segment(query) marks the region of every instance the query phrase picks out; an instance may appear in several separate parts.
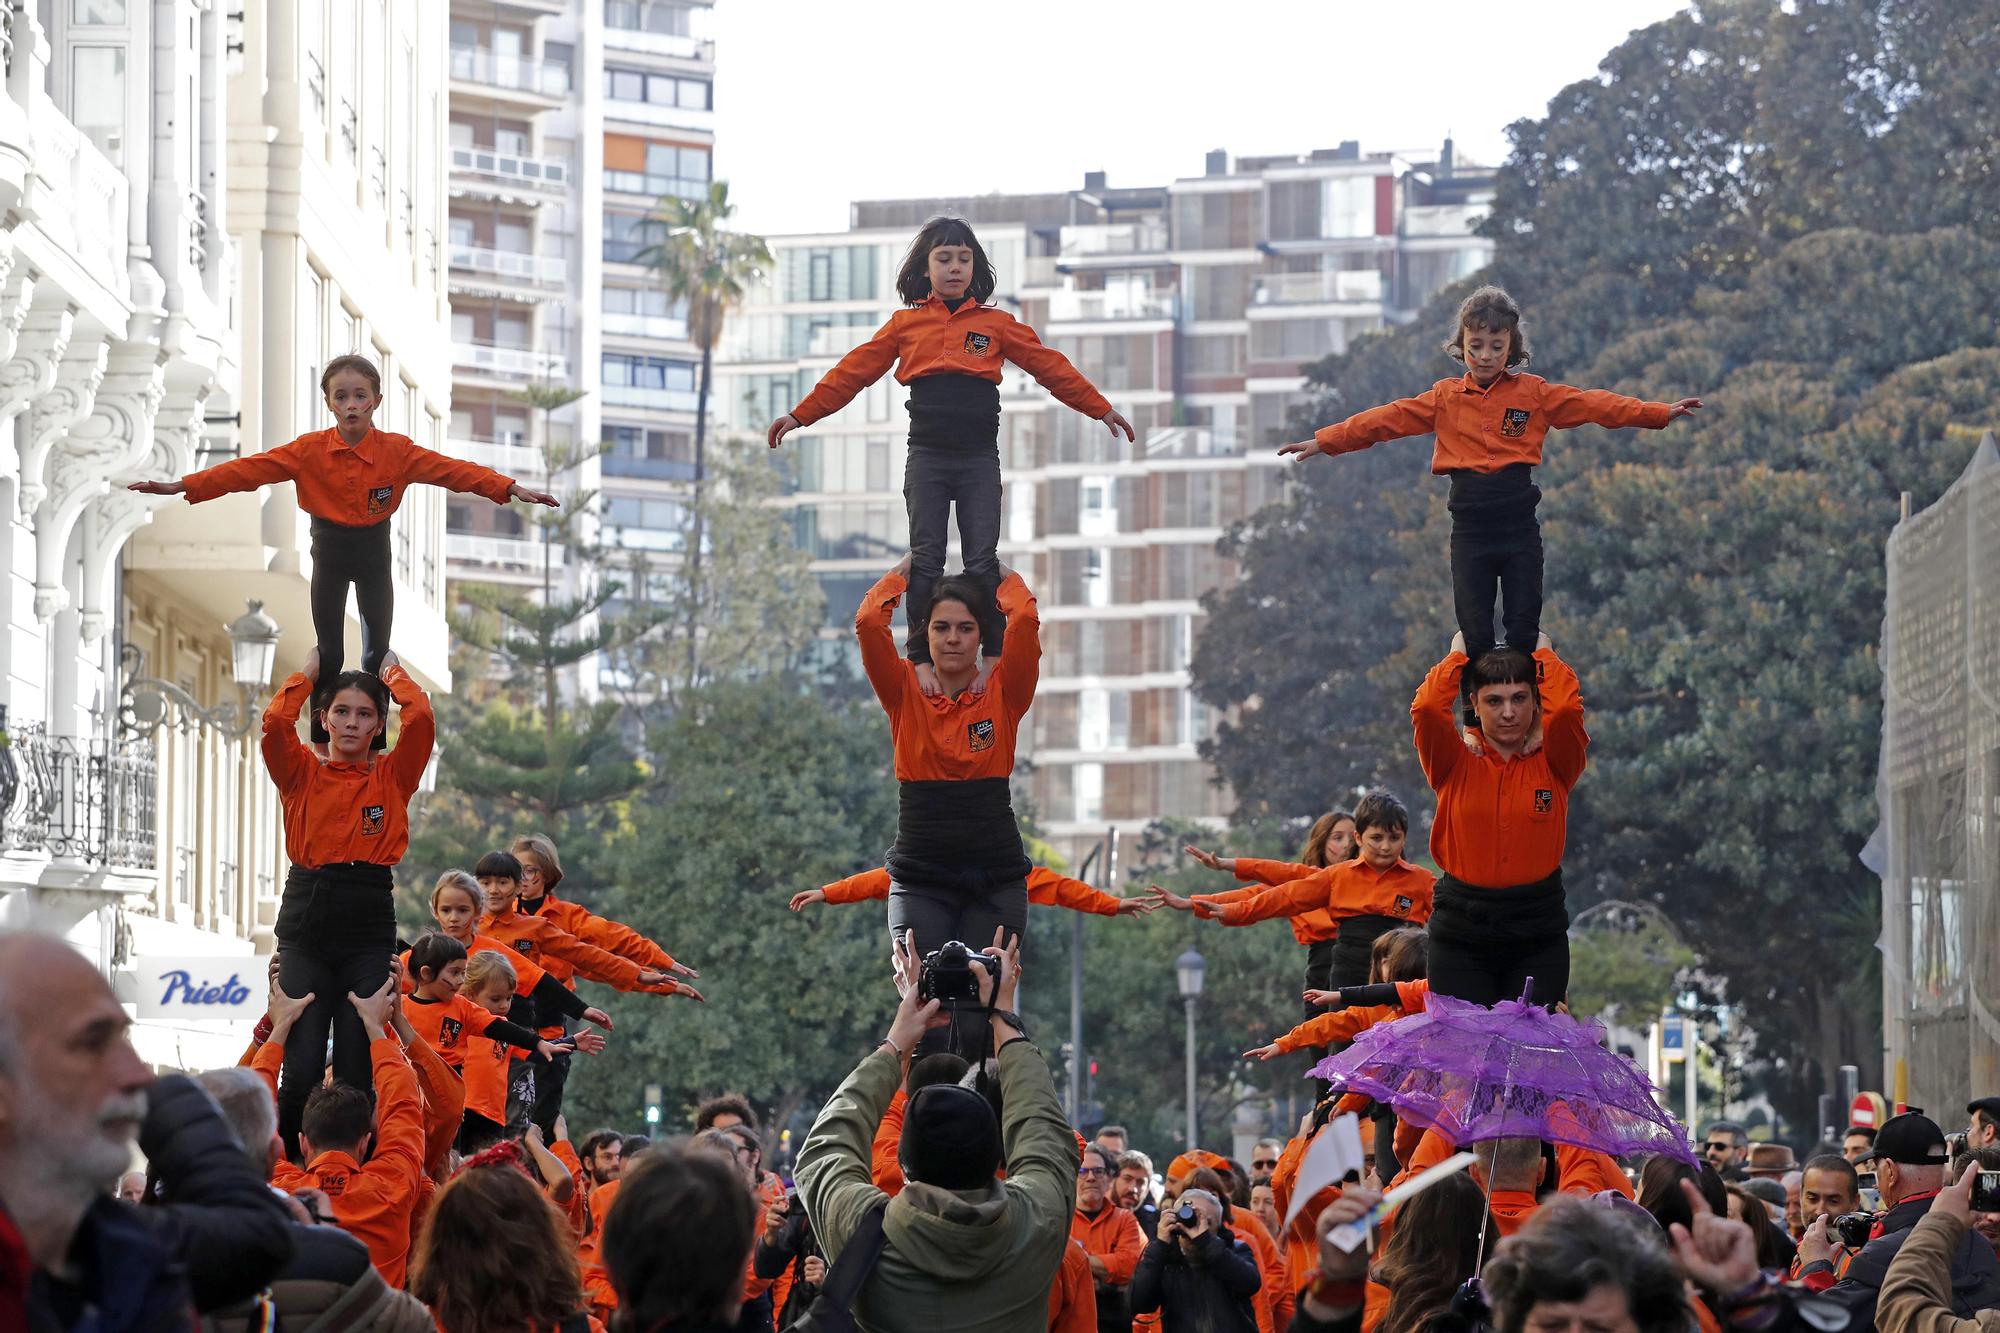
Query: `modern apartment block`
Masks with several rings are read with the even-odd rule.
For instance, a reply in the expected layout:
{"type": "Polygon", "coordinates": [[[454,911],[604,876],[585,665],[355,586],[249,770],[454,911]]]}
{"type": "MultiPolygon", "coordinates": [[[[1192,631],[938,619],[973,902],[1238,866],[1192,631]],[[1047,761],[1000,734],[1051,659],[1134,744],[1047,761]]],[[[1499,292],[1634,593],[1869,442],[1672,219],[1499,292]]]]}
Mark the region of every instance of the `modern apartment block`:
{"type": "MultiPolygon", "coordinates": [[[[1434,291],[1486,264],[1491,244],[1471,233],[1491,199],[1492,171],[1456,163],[1450,144],[1436,154],[1365,153],[1353,142],[1304,155],[1236,159],[1211,152],[1202,174],[1151,187],[1111,187],[1100,172],[1069,193],[855,203],[848,233],[768,238],[778,262],[726,335],[718,409],[733,428],[758,433],[897,307],[893,277],[904,249],[926,216],[951,211],[973,222],[1000,278],[995,301],[1019,315],[1093,380],[1140,432],[1135,446],[1067,409],[1011,366],[1002,385],[1001,448],[1007,495],[1000,554],[1036,587],[1043,625],[1044,667],[1030,727],[1031,788],[1041,820],[1072,861],[1113,826],[1131,834],[1159,816],[1221,820],[1232,804],[1196,751],[1216,722],[1189,689],[1187,663],[1202,622],[1199,598],[1236,577],[1214,547],[1229,524],[1278,496],[1284,475],[1276,453],[1288,414],[1306,397],[1302,367],[1366,332],[1411,317],[1434,291]]],[[[841,412],[796,434],[787,447],[794,528],[827,590],[829,651],[850,634],[851,614],[868,585],[907,548],[901,485],[907,395],[888,377],[841,412]]]]}
{"type": "MultiPolygon", "coordinates": [[[[125,490],[127,481],[171,478],[330,424],[317,387],[321,365],[338,352],[369,353],[385,372],[381,425],[442,448],[449,389],[441,242],[446,22],[428,0],[84,0],[8,7],[0,19],[0,214],[0,530],[0,922],[62,933],[135,999],[134,961],[145,956],[224,956],[256,985],[286,872],[278,800],[257,751],[257,718],[273,689],[311,650],[309,528],[288,483],[195,506],[125,490]]],[[[443,621],[443,501],[414,491],[393,520],[397,652],[426,688],[449,688],[443,621]]],[[[141,1020],[132,1030],[140,1057],[158,1068],[204,1068],[232,1062],[249,1025],[141,1020]]]]}
{"type": "MultiPolygon", "coordinates": [[[[688,342],[685,311],[668,304],[653,273],[633,262],[651,238],[641,228],[663,197],[705,195],[712,172],[714,46],[706,36],[707,0],[452,0],[450,276],[454,358],[452,433],[467,454],[525,480],[540,477],[540,417],[512,396],[530,383],[570,384],[587,395],[553,417],[557,444],[610,445],[608,453],[557,480],[560,487],[596,490],[595,515],[625,546],[672,552],[681,542],[684,484],[691,479],[697,353],[688,342]]],[[[519,515],[467,500],[453,502],[449,512],[451,578],[487,582],[539,583],[545,551],[519,515]]]]}

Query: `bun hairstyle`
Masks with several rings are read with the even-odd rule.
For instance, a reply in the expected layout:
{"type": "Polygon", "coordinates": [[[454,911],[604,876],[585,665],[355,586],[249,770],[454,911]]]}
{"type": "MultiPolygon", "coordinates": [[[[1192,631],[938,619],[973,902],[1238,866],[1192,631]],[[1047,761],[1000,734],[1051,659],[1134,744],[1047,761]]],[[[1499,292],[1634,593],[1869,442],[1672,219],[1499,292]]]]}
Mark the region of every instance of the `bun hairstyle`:
{"type": "Polygon", "coordinates": [[[420,936],[411,946],[407,965],[410,982],[414,985],[424,982],[424,972],[428,971],[432,980],[438,979],[450,964],[468,959],[468,952],[465,945],[440,931],[433,931],[420,936]]]}

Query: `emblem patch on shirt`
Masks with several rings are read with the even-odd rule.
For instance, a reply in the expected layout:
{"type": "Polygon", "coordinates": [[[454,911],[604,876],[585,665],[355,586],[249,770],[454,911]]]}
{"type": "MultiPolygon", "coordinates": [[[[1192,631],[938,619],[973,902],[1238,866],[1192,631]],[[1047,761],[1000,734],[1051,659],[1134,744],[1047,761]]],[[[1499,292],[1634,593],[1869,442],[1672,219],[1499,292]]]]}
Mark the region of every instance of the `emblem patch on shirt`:
{"type": "Polygon", "coordinates": [[[385,807],[381,805],[364,806],[361,812],[361,835],[372,836],[382,832],[386,813],[385,807]]]}
{"type": "Polygon", "coordinates": [[[1536,789],[1534,800],[1536,813],[1541,814],[1549,813],[1552,809],[1554,793],[1551,789],[1536,789]]]}
{"type": "Polygon", "coordinates": [[[317,1186],[330,1197],[337,1197],[343,1194],[349,1178],[346,1171],[337,1167],[324,1167],[315,1173],[318,1177],[317,1186]]]}
{"type": "Polygon", "coordinates": [[[1395,909],[1397,913],[1407,915],[1414,907],[1413,899],[1404,895],[1398,895],[1395,900],[1395,909]]]}
{"type": "Polygon", "coordinates": [[[533,956],[533,945],[531,941],[524,939],[514,940],[512,946],[516,951],[524,956],[533,956]]]}
{"type": "Polygon", "coordinates": [[[367,496],[367,512],[371,514],[388,513],[394,493],[393,487],[378,487],[369,489],[367,496]]]}
{"type": "Polygon", "coordinates": [[[452,1018],[445,1018],[440,1021],[440,1039],[443,1045],[447,1047],[455,1046],[462,1030],[462,1025],[459,1020],[452,1018]]]}
{"type": "Polygon", "coordinates": [[[991,348],[991,337],[987,334],[976,332],[968,332],[965,337],[963,346],[966,353],[976,356],[985,356],[991,348]]]}
{"type": "Polygon", "coordinates": [[[1518,408],[1504,409],[1501,432],[1504,436],[1518,437],[1523,435],[1530,418],[1530,410],[1518,408]]]}
{"type": "Polygon", "coordinates": [[[990,719],[970,722],[967,729],[970,749],[974,752],[980,752],[991,748],[994,742],[994,722],[990,719]]]}

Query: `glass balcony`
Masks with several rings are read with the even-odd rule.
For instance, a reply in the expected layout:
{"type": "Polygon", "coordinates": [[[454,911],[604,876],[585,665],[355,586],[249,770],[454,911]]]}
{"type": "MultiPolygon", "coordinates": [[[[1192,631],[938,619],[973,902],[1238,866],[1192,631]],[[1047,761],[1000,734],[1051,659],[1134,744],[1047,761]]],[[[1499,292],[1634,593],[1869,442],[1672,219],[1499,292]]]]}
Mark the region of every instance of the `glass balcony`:
{"type": "Polygon", "coordinates": [[[1175,298],[1172,292],[1156,292],[1150,289],[1115,288],[1103,291],[1059,290],[1050,294],[1048,319],[1051,323],[1141,319],[1173,319],[1175,312],[1175,298]]]}
{"type": "Polygon", "coordinates": [[[451,168],[454,173],[512,185],[561,193],[566,188],[569,164],[559,159],[537,157],[525,154],[501,152],[493,148],[453,146],[451,150],[451,168]]]}
{"type": "Polygon", "coordinates": [[[1401,214],[1401,231],[1405,237],[1448,237],[1467,236],[1490,212],[1490,204],[1425,205],[1406,207],[1401,214]]]}
{"type": "Polygon", "coordinates": [[[450,78],[500,89],[526,92],[559,98],[568,94],[570,81],[568,67],[527,56],[496,52],[483,47],[455,45],[450,48],[450,78]]]}
{"type": "Polygon", "coordinates": [[[547,256],[454,243],[448,246],[448,262],[451,269],[505,278],[540,286],[561,287],[567,283],[567,260],[558,256],[547,256]]]}
{"type": "Polygon", "coordinates": [[[605,384],[600,391],[600,400],[604,405],[690,413],[695,412],[697,395],[694,389],[672,389],[661,387],[605,384]]]}
{"type": "Polygon", "coordinates": [[[504,439],[488,439],[472,437],[454,437],[449,440],[450,452],[456,456],[466,458],[517,479],[540,478],[543,474],[546,462],[540,449],[526,444],[522,436],[516,434],[504,439]]]}
{"type": "Polygon", "coordinates": [[[604,44],[608,49],[634,51],[683,59],[714,61],[714,41],[687,35],[649,31],[632,27],[619,26],[608,10],[603,35],[604,44]]]}
{"type": "Polygon", "coordinates": [[[604,313],[601,317],[601,328],[604,333],[612,335],[678,341],[686,341],[689,337],[686,318],[668,315],[648,315],[625,313],[604,313]]]}
{"type": "Polygon", "coordinates": [[[705,180],[693,180],[631,171],[605,170],[602,187],[608,192],[641,195],[656,198],[670,196],[698,200],[706,197],[710,183],[705,180]]]}
{"type": "Polygon", "coordinates": [[[551,568],[564,568],[567,549],[557,544],[549,544],[530,539],[450,532],[446,536],[446,551],[448,560],[470,564],[508,567],[537,572],[543,568],[545,553],[551,568]]]}
{"type": "Polygon", "coordinates": [[[695,471],[693,462],[662,458],[638,457],[616,452],[603,454],[599,462],[604,476],[667,481],[690,481],[694,479],[695,471]]]}
{"type": "Polygon", "coordinates": [[[455,341],[453,345],[453,363],[456,368],[506,378],[559,381],[568,379],[569,371],[567,358],[564,354],[525,348],[501,346],[483,343],[455,341]]]}
{"type": "Polygon", "coordinates": [[[1064,226],[1060,234],[1059,258],[1065,260],[1098,256],[1160,253],[1168,249],[1168,229],[1164,222],[1146,221],[1131,223],[1064,226]]]}
{"type": "Polygon", "coordinates": [[[1275,274],[1257,276],[1253,302],[1258,305],[1297,304],[1378,303],[1383,299],[1382,274],[1378,269],[1345,271],[1275,274]]]}

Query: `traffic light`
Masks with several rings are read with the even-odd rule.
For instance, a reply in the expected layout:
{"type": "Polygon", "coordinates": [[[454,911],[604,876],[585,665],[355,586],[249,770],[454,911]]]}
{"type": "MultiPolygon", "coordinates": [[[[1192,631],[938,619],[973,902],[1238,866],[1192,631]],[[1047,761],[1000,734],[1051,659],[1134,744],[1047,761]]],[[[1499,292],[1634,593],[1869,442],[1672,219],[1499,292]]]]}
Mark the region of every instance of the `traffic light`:
{"type": "Polygon", "coordinates": [[[658,1083],[648,1083],[644,1090],[644,1119],[649,1127],[657,1127],[661,1119],[661,1105],[663,1098],[663,1090],[658,1083]]]}

